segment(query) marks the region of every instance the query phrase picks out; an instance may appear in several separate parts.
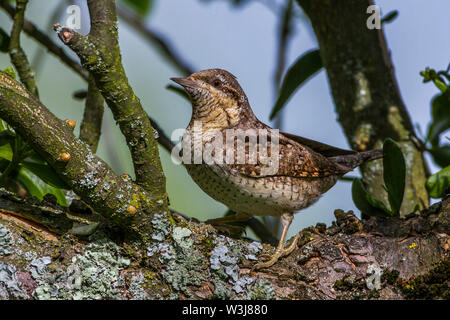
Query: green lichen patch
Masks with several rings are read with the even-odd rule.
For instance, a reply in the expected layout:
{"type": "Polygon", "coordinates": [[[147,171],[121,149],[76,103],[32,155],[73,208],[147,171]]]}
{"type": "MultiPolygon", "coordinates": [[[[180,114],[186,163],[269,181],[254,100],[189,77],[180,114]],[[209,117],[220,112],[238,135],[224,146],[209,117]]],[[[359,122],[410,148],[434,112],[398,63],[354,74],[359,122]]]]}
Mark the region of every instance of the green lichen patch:
{"type": "Polygon", "coordinates": [[[129,266],[130,261],[121,256],[119,252],[119,247],[112,242],[105,240],[99,240],[86,246],[84,254],[74,257],[72,265],[67,268],[73,270],[73,299],[89,299],[112,298],[116,299],[120,298],[118,287],[123,286],[119,271],[123,268],[129,266]]]}
{"type": "Polygon", "coordinates": [[[33,294],[36,299],[120,299],[121,297],[119,289],[125,285],[123,277],[120,274],[120,270],[128,266],[131,262],[120,255],[118,246],[112,242],[105,239],[101,239],[88,244],[85,248],[83,253],[73,256],[70,265],[66,268],[61,268],[61,264],[56,263],[51,257],[41,257],[34,260],[30,263],[29,270],[33,278],[39,285],[36,289],[33,294]]]}
{"type": "Polygon", "coordinates": [[[154,229],[154,231],[152,235],[152,239],[158,241],[162,241],[171,233],[172,229],[172,224],[169,219],[167,213],[162,213],[158,214],[155,214],[151,222],[154,229]]]}
{"type": "Polygon", "coordinates": [[[172,237],[174,241],[173,245],[169,245],[166,251],[161,253],[166,256],[167,267],[163,270],[161,274],[164,280],[172,286],[175,290],[184,292],[189,296],[188,286],[200,286],[202,282],[206,280],[209,276],[207,264],[202,253],[197,250],[193,250],[193,245],[194,241],[191,236],[192,232],[188,228],[175,227],[173,230],[172,237]]]}
{"type": "Polygon", "coordinates": [[[179,248],[175,248],[173,257],[170,261],[165,269],[161,273],[164,280],[172,286],[176,290],[185,292],[189,295],[187,291],[187,286],[200,286],[202,282],[206,280],[208,276],[207,267],[203,255],[195,251],[189,254],[185,255],[179,248]]]}
{"type": "MultiPolygon", "coordinates": [[[[210,267],[217,277],[223,281],[228,281],[228,283],[232,285],[232,289],[238,294],[243,293],[248,286],[255,281],[254,277],[248,275],[240,276],[240,269],[239,264],[242,260],[242,253],[249,250],[246,248],[243,245],[228,238],[220,235],[216,240],[216,245],[210,255],[210,267]]],[[[260,250],[259,247],[254,249],[260,250]]]]}
{"type": "Polygon", "coordinates": [[[0,300],[7,299],[27,299],[28,297],[27,293],[21,288],[21,284],[18,280],[17,272],[16,268],[12,265],[0,262],[0,300]]]}
{"type": "Polygon", "coordinates": [[[333,288],[339,292],[338,298],[345,299],[367,299],[380,297],[378,291],[375,289],[368,290],[367,285],[367,280],[362,277],[358,277],[354,276],[350,277],[345,275],[342,279],[335,281],[333,288]]]}
{"type": "Polygon", "coordinates": [[[148,295],[144,288],[147,281],[145,277],[142,273],[138,273],[137,275],[133,275],[130,280],[130,284],[128,288],[128,292],[132,295],[132,299],[135,300],[141,300],[148,299],[148,295]]]}
{"type": "Polygon", "coordinates": [[[192,247],[194,240],[188,237],[193,233],[189,230],[190,229],[178,227],[174,227],[172,237],[177,244],[179,246],[183,249],[188,249],[192,247]]]}
{"type": "Polygon", "coordinates": [[[406,282],[400,282],[400,288],[406,299],[442,299],[446,300],[450,299],[450,259],[446,259],[438,264],[438,265],[425,275],[418,276],[406,282]]]}
{"type": "Polygon", "coordinates": [[[249,287],[246,294],[245,295],[245,299],[252,300],[268,300],[273,299],[275,295],[275,291],[272,285],[268,280],[262,279],[258,279],[253,285],[249,287]]]}
{"type": "Polygon", "coordinates": [[[0,222],[0,256],[4,255],[8,255],[12,253],[12,246],[14,242],[10,233],[10,230],[2,224],[0,222]]]}
{"type": "Polygon", "coordinates": [[[385,270],[382,275],[381,278],[381,282],[389,285],[393,285],[397,282],[400,272],[397,270],[385,270]]]}

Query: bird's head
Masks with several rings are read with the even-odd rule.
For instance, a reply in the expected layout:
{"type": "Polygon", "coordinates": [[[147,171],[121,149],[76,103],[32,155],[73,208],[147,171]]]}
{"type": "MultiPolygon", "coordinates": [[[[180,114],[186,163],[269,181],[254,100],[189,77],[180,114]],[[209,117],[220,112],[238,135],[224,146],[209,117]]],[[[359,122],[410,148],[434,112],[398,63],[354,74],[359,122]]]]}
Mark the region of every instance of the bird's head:
{"type": "Polygon", "coordinates": [[[253,117],[253,114],[248,104],[247,98],[244,92],[234,76],[227,71],[220,69],[209,69],[194,73],[185,78],[171,78],[171,80],[183,86],[190,98],[192,102],[193,111],[192,120],[199,120],[219,129],[224,128],[232,127],[245,118],[253,117]]]}

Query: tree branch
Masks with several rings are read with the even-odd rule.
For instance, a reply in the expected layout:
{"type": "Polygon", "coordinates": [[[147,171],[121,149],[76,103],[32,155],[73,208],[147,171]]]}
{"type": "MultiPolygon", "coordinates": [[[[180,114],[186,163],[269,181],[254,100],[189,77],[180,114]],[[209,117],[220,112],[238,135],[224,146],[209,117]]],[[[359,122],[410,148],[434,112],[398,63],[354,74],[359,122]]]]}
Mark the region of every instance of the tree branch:
{"type": "Polygon", "coordinates": [[[147,241],[152,226],[150,221],[154,213],[167,211],[166,197],[159,194],[150,193],[136,184],[132,183],[128,177],[118,177],[109,166],[99,158],[92,154],[87,145],[73,135],[72,128],[57,118],[35,98],[27,93],[17,82],[4,73],[0,72],[0,113],[2,117],[34,150],[38,152],[81,199],[106,218],[122,228],[131,236],[147,241]]]}
{"type": "Polygon", "coordinates": [[[128,10],[119,6],[118,11],[119,18],[123,20],[141,34],[146,40],[157,48],[161,52],[163,57],[169,61],[172,65],[185,75],[189,75],[194,72],[193,68],[179,55],[171,44],[162,36],[159,33],[145,25],[140,17],[128,10]]]}
{"type": "Polygon", "coordinates": [[[116,8],[114,0],[96,1],[90,0],[88,4],[91,17],[91,29],[88,36],[83,36],[68,28],[63,28],[58,25],[54,26],[61,40],[79,56],[83,66],[93,75],[96,84],[109,106],[125,137],[132,156],[136,177],[136,182],[144,188],[152,193],[166,196],[165,185],[165,179],[160,161],[157,143],[149,120],[139,100],[135,95],[129,83],[122,65],[118,37],[116,8]]]}
{"type": "MultiPolygon", "coordinates": [[[[410,138],[415,136],[413,126],[406,108],[401,98],[383,31],[375,29],[370,30],[367,26],[367,7],[374,4],[372,0],[328,1],[322,0],[297,0],[310,19],[319,43],[322,61],[326,69],[338,116],[339,121],[352,148],[361,151],[381,147],[385,138],[392,138],[398,142],[406,158],[407,173],[405,194],[401,211],[402,216],[412,211],[417,203],[420,208],[428,207],[429,201],[425,185],[424,158],[410,138]]],[[[387,195],[383,187],[383,178],[381,160],[366,163],[362,168],[362,176],[369,192],[385,199],[387,204],[387,195]]]]}
{"type": "MultiPolygon", "coordinates": [[[[266,244],[259,246],[251,241],[220,236],[211,226],[186,220],[174,213],[175,226],[162,215],[154,218],[155,229],[151,237],[156,240],[144,247],[128,243],[115,244],[110,237],[117,237],[100,225],[88,243],[74,236],[47,235],[42,231],[12,218],[18,199],[5,198],[0,189],[0,226],[3,254],[0,258],[2,271],[10,280],[6,287],[0,282],[2,298],[40,299],[182,299],[212,300],[217,299],[315,299],[448,299],[449,261],[450,199],[446,199],[423,212],[420,216],[412,216],[402,220],[374,218],[360,222],[351,212],[335,211],[336,220],[331,227],[317,226],[303,229],[298,247],[288,256],[281,258],[274,266],[252,273],[250,268],[265,254],[273,252],[274,248],[266,244]],[[93,265],[100,271],[95,273],[98,285],[92,283],[93,265]],[[24,261],[22,255],[35,257],[33,261],[24,261]],[[42,265],[39,272],[33,272],[37,264],[42,265]],[[24,237],[24,229],[27,241],[13,241],[24,237]],[[118,281],[121,276],[125,281],[118,281]],[[3,213],[6,206],[7,214],[3,213]]],[[[48,215],[48,205],[31,203],[31,210],[40,211],[32,214],[48,215]]],[[[30,211],[22,202],[17,210],[30,211]]],[[[56,218],[52,211],[51,218],[56,218]]]]}
{"type": "Polygon", "coordinates": [[[16,0],[16,8],[13,19],[13,25],[10,38],[9,49],[9,54],[12,62],[16,69],[22,82],[29,91],[38,98],[38,91],[33,71],[32,71],[28,60],[25,53],[20,45],[20,36],[24,23],[24,17],[26,6],[29,0],[16,0]]]}
{"type": "Polygon", "coordinates": [[[100,92],[95,85],[95,80],[90,76],[88,83],[88,88],[86,100],[85,104],[85,108],[82,121],[80,128],[80,139],[85,142],[89,145],[93,153],[96,153],[101,133],[102,120],[104,111],[104,101],[103,97],[100,92]]]}
{"type": "MultiPolygon", "coordinates": [[[[74,60],[65,53],[63,49],[55,44],[45,33],[41,31],[32,23],[24,18],[23,31],[38,42],[49,50],[53,54],[59,58],[66,65],[82,77],[83,79],[88,80],[88,72],[82,68],[78,62],[74,60]]],[[[0,0],[0,5],[9,15],[12,19],[14,16],[15,10],[8,2],[8,0],[0,0]]]]}

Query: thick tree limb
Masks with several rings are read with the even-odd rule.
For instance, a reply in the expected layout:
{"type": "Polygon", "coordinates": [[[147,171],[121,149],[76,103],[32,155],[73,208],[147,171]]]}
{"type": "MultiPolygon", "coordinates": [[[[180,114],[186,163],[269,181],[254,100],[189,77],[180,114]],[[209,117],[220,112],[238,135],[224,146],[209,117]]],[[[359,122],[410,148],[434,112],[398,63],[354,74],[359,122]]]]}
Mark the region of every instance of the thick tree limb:
{"type": "Polygon", "coordinates": [[[0,71],[0,113],[5,121],[14,128],[17,133],[45,159],[80,198],[101,214],[111,221],[125,229],[130,235],[146,240],[152,228],[150,221],[154,213],[167,211],[167,200],[165,195],[150,193],[136,184],[132,183],[128,177],[118,177],[107,164],[93,154],[87,145],[73,135],[72,128],[54,116],[51,112],[10,77],[0,71]]]}
{"type": "MultiPolygon", "coordinates": [[[[367,26],[367,7],[374,4],[372,0],[331,1],[327,0],[297,0],[310,19],[319,43],[322,60],[327,73],[339,120],[351,147],[357,150],[366,150],[380,147],[385,138],[389,137],[399,142],[406,159],[407,173],[405,194],[401,211],[402,216],[412,211],[416,204],[423,208],[428,206],[429,201],[425,185],[424,158],[412,140],[415,135],[413,126],[400,94],[383,31],[375,29],[370,30],[367,26]]],[[[378,196],[386,195],[383,185],[381,159],[364,165],[362,169],[363,178],[369,192],[378,196]]]]}
{"type": "Polygon", "coordinates": [[[113,115],[126,139],[133,161],[137,183],[154,194],[166,195],[165,184],[165,179],[160,161],[158,148],[153,129],[139,100],[135,95],[129,83],[122,65],[118,38],[116,6],[113,0],[87,1],[91,18],[91,29],[88,36],[83,36],[68,28],[63,28],[57,25],[55,27],[59,37],[67,45],[79,56],[83,66],[92,74],[99,89],[108,105],[112,111],[113,115]]]}
{"type": "MultiPolygon", "coordinates": [[[[210,226],[184,220],[181,216],[175,226],[163,216],[154,217],[155,229],[151,235],[154,240],[147,248],[126,244],[116,245],[100,226],[88,243],[68,234],[62,236],[37,229],[13,217],[28,215],[49,215],[48,204],[32,202],[29,210],[22,201],[0,191],[0,266],[3,276],[0,280],[0,298],[9,299],[221,299],[229,298],[266,299],[448,299],[450,294],[450,262],[449,258],[450,230],[450,198],[415,216],[402,220],[375,218],[361,222],[351,212],[335,211],[336,221],[328,230],[323,226],[304,228],[298,248],[270,268],[251,274],[250,269],[263,255],[275,249],[265,243],[262,250],[255,244],[245,240],[222,237],[210,226]],[[39,265],[39,272],[32,272],[39,265]],[[6,276],[9,282],[3,282],[6,276]]],[[[50,217],[55,220],[58,215],[51,211],[50,217]]]]}

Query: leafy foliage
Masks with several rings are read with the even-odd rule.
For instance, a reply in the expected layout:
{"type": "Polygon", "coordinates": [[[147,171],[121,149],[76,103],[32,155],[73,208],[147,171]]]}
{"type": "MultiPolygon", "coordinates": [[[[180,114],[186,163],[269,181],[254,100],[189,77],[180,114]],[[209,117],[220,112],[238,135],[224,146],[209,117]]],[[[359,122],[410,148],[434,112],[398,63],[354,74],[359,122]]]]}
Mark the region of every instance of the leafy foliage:
{"type": "Polygon", "coordinates": [[[42,200],[45,195],[49,193],[54,195],[60,205],[67,206],[65,195],[62,189],[68,189],[68,187],[59,177],[49,165],[23,141],[21,137],[18,135],[0,119],[0,186],[4,185],[8,187],[8,179],[11,179],[23,187],[29,194],[42,200]]]}
{"type": "Polygon", "coordinates": [[[380,23],[381,21],[382,25],[384,23],[390,23],[394,21],[397,17],[399,13],[398,10],[394,10],[389,12],[381,19],[380,23]]]}
{"type": "Polygon", "coordinates": [[[0,52],[8,52],[8,50],[10,39],[9,35],[1,28],[0,29],[0,52]]]}
{"type": "MultiPolygon", "coordinates": [[[[315,49],[307,52],[301,55],[287,71],[281,86],[277,100],[270,114],[271,121],[276,115],[285,105],[290,98],[295,92],[298,89],[309,79],[324,67],[323,66],[319,50],[315,49]]],[[[398,11],[394,10],[385,15],[381,20],[381,23],[391,23],[398,15],[398,11]]],[[[246,1],[237,1],[241,3],[246,1]]]]}
{"type": "Polygon", "coordinates": [[[403,199],[405,186],[406,168],[403,153],[396,143],[391,139],[385,139],[383,146],[383,175],[385,186],[384,186],[387,192],[390,209],[381,201],[370,194],[366,190],[361,179],[354,179],[352,186],[352,197],[356,206],[361,212],[370,216],[377,216],[394,217],[396,218],[400,216],[400,210],[403,199]]]}
{"type": "Polygon", "coordinates": [[[386,139],[383,146],[383,177],[388,195],[388,199],[392,212],[398,215],[400,209],[404,194],[406,170],[405,161],[401,150],[392,139],[386,139]]]}
{"type": "Polygon", "coordinates": [[[449,90],[450,76],[449,72],[450,68],[450,64],[446,71],[442,70],[437,72],[433,69],[427,68],[419,74],[423,76],[424,83],[431,82],[442,92],[434,96],[431,102],[431,106],[432,120],[428,127],[427,133],[425,141],[426,149],[431,155],[435,163],[441,167],[445,167],[450,165],[450,144],[441,142],[440,136],[450,128],[450,88],[449,90]]]}
{"type": "Polygon", "coordinates": [[[450,192],[450,166],[445,167],[445,168],[429,177],[426,183],[426,187],[429,193],[430,197],[435,198],[443,198],[446,194],[450,192]]]}
{"type": "Polygon", "coordinates": [[[277,100],[270,114],[270,119],[273,119],[276,115],[285,105],[290,98],[308,79],[322,69],[322,63],[319,50],[315,49],[301,55],[286,73],[281,86],[277,100]]]}

